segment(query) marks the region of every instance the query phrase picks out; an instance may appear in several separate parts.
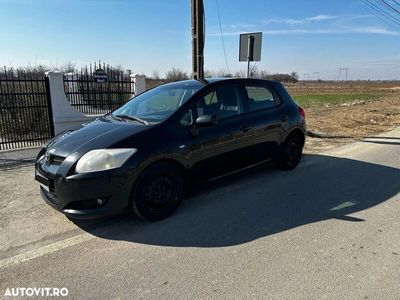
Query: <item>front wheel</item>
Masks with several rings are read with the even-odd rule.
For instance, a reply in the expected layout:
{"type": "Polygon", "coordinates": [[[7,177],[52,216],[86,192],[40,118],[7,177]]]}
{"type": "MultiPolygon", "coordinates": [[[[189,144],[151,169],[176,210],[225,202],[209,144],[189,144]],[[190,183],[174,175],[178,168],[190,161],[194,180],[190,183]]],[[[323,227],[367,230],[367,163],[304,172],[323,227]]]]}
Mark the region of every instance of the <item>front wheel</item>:
{"type": "Polygon", "coordinates": [[[154,221],[164,219],[174,212],[179,205],[182,199],[183,189],[184,184],[183,183],[182,175],[179,169],[173,165],[168,163],[160,163],[150,167],[141,174],[131,194],[131,202],[130,206],[132,211],[138,216],[143,219],[154,221]]]}
{"type": "Polygon", "coordinates": [[[295,168],[299,163],[302,157],[303,141],[301,137],[297,135],[293,134],[294,135],[290,135],[282,145],[278,156],[277,163],[278,167],[285,170],[291,170],[295,168]]]}

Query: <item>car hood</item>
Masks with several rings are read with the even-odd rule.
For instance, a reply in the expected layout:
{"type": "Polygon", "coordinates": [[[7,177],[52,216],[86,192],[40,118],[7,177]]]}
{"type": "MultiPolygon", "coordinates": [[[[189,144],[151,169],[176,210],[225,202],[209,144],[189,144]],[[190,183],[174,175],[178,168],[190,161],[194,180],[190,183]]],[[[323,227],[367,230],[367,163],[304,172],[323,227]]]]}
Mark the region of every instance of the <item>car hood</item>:
{"type": "Polygon", "coordinates": [[[142,124],[137,124],[134,122],[129,122],[111,121],[104,117],[102,117],[85,124],[79,129],[71,131],[67,131],[57,136],[46,145],[46,150],[51,153],[58,156],[66,157],[72,153],[81,154],[81,155],[91,150],[114,147],[113,145],[137,133],[144,131],[150,127],[142,124]]]}

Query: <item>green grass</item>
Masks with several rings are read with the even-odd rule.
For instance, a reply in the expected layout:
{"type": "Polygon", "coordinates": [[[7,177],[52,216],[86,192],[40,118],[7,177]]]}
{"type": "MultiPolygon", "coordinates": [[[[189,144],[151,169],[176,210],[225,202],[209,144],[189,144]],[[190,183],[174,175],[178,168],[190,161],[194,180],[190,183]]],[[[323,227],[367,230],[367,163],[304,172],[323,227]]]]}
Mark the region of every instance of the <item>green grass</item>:
{"type": "Polygon", "coordinates": [[[298,95],[293,97],[299,105],[306,107],[316,106],[333,105],[352,102],[357,101],[365,101],[378,100],[380,97],[380,95],[368,94],[341,94],[325,95],[321,95],[315,94],[317,95],[298,95]]]}

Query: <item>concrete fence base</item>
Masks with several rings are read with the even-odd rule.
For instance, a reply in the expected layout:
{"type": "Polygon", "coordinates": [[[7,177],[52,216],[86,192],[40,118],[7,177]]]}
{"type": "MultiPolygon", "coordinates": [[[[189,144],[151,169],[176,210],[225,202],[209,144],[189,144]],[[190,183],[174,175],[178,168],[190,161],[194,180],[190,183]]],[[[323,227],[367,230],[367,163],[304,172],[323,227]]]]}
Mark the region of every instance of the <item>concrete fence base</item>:
{"type": "MultiPolygon", "coordinates": [[[[47,78],[48,76],[53,119],[54,129],[55,135],[66,130],[70,130],[79,128],[81,124],[93,120],[101,115],[86,115],[79,112],[71,106],[64,92],[64,73],[51,71],[46,73],[47,78]]],[[[132,87],[132,94],[137,95],[145,91],[145,77],[140,75],[134,74],[136,75],[131,75],[132,87]]]]}

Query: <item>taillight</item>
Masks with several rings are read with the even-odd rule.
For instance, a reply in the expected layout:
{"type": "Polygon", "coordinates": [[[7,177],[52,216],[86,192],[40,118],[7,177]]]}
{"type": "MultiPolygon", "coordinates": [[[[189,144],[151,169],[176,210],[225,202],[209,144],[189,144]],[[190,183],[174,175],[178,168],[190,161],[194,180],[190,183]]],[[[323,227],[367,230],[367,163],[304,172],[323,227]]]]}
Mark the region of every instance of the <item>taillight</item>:
{"type": "Polygon", "coordinates": [[[300,115],[304,118],[305,118],[305,112],[303,108],[299,106],[298,111],[300,115]]]}

